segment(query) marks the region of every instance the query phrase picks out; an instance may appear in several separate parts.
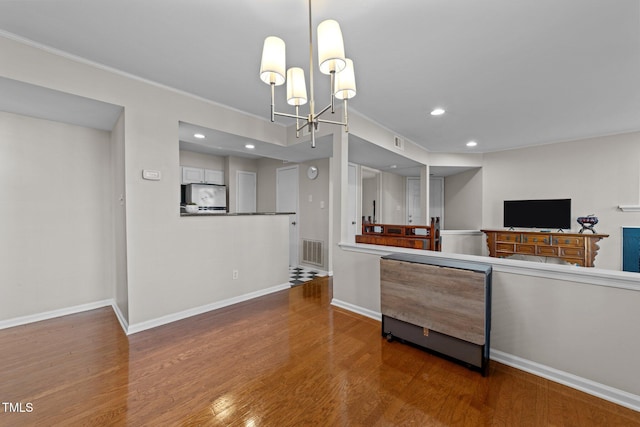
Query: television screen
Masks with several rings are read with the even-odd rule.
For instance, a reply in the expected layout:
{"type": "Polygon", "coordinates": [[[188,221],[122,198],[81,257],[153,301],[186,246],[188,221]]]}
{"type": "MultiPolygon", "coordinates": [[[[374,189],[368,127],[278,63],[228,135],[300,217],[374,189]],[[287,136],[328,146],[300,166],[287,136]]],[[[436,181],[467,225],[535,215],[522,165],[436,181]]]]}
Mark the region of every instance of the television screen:
{"type": "Polygon", "coordinates": [[[542,200],[504,200],[504,227],[540,228],[559,229],[569,229],[571,226],[571,199],[546,199],[542,200]]]}

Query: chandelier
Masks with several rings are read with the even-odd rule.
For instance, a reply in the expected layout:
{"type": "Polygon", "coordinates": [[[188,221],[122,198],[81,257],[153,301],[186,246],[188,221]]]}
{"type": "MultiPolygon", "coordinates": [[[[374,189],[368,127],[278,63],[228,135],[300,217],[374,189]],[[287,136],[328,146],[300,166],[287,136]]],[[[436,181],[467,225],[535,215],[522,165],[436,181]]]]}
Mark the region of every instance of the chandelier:
{"type": "Polygon", "coordinates": [[[320,122],[343,126],[348,133],[348,124],[347,101],[356,95],[356,89],[353,62],[345,57],[343,39],[339,24],[333,20],[326,20],[319,24],[317,29],[318,47],[318,63],[320,72],[330,76],[330,104],[316,113],[314,101],[313,56],[313,42],[311,0],[309,0],[309,78],[310,96],[308,100],[303,68],[291,67],[286,72],[285,45],[283,40],[274,36],[270,36],[265,39],[263,47],[260,71],[260,79],[271,87],[271,122],[275,122],[275,116],[287,117],[296,119],[296,137],[300,138],[300,132],[306,125],[311,136],[311,147],[315,148],[315,133],[320,122]],[[295,114],[275,112],[275,87],[286,83],[287,104],[295,106],[295,114]],[[327,111],[335,112],[335,98],[343,101],[343,121],[328,120],[319,118],[327,111]],[[299,112],[299,107],[307,103],[309,100],[309,114],[302,117],[299,112]]]}

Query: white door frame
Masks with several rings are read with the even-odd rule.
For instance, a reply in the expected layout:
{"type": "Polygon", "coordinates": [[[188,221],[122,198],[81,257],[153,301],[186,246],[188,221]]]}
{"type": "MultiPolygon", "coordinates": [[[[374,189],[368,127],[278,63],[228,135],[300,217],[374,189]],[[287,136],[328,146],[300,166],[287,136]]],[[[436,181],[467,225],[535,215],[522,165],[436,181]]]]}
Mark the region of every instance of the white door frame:
{"type": "Polygon", "coordinates": [[[296,165],[277,168],[276,172],[276,212],[283,212],[284,210],[279,206],[280,202],[280,177],[281,172],[295,170],[293,176],[295,180],[293,183],[295,188],[293,194],[295,197],[295,205],[294,214],[290,215],[289,220],[289,264],[294,267],[299,266],[299,193],[299,166],[296,165]]]}
{"type": "Polygon", "coordinates": [[[407,177],[406,180],[405,190],[406,190],[405,198],[406,208],[406,224],[411,225],[428,225],[429,222],[424,220],[424,214],[421,209],[422,205],[418,200],[418,208],[420,211],[420,215],[417,219],[414,214],[415,210],[410,210],[410,206],[415,205],[409,202],[412,198],[410,182],[416,181],[418,185],[418,192],[420,192],[420,185],[421,177],[407,177]]]}
{"type": "Polygon", "coordinates": [[[358,168],[356,164],[348,163],[348,223],[347,228],[348,242],[355,243],[355,237],[359,232],[360,228],[358,228],[361,221],[358,214],[359,210],[358,183],[358,168]]]}

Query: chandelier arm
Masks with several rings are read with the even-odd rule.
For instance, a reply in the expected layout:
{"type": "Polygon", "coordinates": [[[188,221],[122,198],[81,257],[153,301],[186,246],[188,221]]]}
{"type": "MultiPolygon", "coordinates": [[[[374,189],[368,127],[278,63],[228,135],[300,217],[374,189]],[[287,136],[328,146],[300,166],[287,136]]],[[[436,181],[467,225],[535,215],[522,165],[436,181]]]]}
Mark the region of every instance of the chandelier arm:
{"type": "Polygon", "coordinates": [[[347,126],[347,123],[343,122],[340,122],[331,120],[327,120],[316,118],[316,122],[320,123],[335,124],[333,125],[347,126]]]}
{"type": "Polygon", "coordinates": [[[345,132],[348,133],[349,133],[348,117],[348,99],[345,98],[343,101],[344,119],[345,125],[345,132]]]}
{"type": "Polygon", "coordinates": [[[335,112],[335,105],[334,107],[335,101],[335,71],[331,71],[330,74],[330,95],[331,103],[330,105],[331,109],[331,113],[334,114],[335,112]]]}
{"type": "Polygon", "coordinates": [[[333,107],[330,105],[328,105],[319,112],[313,117],[317,118],[320,117],[320,116],[331,108],[333,107]]]}
{"type": "Polygon", "coordinates": [[[270,84],[271,92],[271,122],[275,122],[275,82],[271,82],[270,84]]]}
{"type": "MultiPolygon", "coordinates": [[[[296,130],[297,133],[303,129],[304,128],[308,126],[310,124],[307,122],[299,126],[296,130]]],[[[305,119],[306,121],[306,118],[305,119]]]]}
{"type": "Polygon", "coordinates": [[[300,116],[293,114],[284,113],[276,112],[274,111],[273,115],[278,116],[291,118],[298,119],[302,119],[307,120],[307,117],[305,116],[300,116]]]}

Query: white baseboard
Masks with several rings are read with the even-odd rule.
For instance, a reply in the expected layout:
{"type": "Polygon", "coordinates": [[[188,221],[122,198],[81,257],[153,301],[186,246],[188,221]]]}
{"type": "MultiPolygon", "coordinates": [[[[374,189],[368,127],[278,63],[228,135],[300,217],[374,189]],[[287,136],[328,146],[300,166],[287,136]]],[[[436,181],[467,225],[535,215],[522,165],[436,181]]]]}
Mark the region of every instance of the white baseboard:
{"type": "Polygon", "coordinates": [[[6,320],[0,321],[0,329],[4,329],[50,319],[96,309],[114,305],[113,299],[109,299],[80,305],[30,315],[18,317],[6,320]]]}
{"type": "Polygon", "coordinates": [[[381,322],[382,317],[381,313],[371,310],[346,302],[332,298],[331,305],[342,308],[344,309],[381,322]]]}
{"type": "Polygon", "coordinates": [[[264,289],[213,303],[171,314],[154,319],[134,324],[130,324],[127,329],[127,334],[129,335],[150,329],[193,316],[201,314],[224,307],[256,298],[265,295],[283,290],[290,289],[290,285],[287,281],[287,283],[264,289]]]}
{"type": "Polygon", "coordinates": [[[490,359],[567,386],[636,411],[640,411],[640,396],[630,393],[587,379],[547,366],[503,352],[491,349],[490,354],[490,359]]]}

